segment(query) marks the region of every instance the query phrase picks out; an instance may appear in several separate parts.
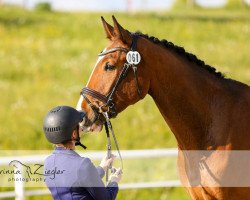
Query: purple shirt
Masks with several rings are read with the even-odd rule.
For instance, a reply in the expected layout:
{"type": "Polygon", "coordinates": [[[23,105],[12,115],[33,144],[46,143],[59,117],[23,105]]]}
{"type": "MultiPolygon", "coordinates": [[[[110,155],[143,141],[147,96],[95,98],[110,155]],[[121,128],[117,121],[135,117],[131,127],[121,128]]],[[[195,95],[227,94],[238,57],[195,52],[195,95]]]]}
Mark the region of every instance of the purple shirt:
{"type": "Polygon", "coordinates": [[[104,170],[100,167],[95,167],[89,158],[82,157],[73,150],[66,150],[62,148],[57,147],[51,155],[46,158],[44,165],[45,182],[49,189],[52,195],[55,200],[115,200],[118,190],[118,184],[114,182],[109,183],[107,187],[105,187],[102,181],[104,174],[104,170]]]}

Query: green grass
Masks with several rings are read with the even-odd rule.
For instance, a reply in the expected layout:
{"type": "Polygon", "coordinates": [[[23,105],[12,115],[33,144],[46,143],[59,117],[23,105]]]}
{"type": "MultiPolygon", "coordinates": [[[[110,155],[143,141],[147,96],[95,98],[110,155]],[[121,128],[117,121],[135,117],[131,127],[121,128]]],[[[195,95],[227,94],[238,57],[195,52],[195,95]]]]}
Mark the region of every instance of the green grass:
{"type": "MultiPolygon", "coordinates": [[[[97,59],[97,55],[107,44],[100,18],[101,14],[111,23],[111,13],[73,13],[39,12],[27,11],[19,8],[0,6],[0,89],[1,93],[0,104],[0,149],[52,149],[51,145],[46,141],[42,131],[43,118],[49,109],[60,104],[75,106],[79,97],[79,92],[86,82],[97,59]]],[[[205,10],[195,7],[188,9],[184,6],[184,1],[180,1],[172,11],[161,13],[140,13],[136,14],[114,13],[119,22],[127,29],[131,31],[140,31],[159,38],[171,41],[175,44],[183,47],[223,73],[228,77],[250,84],[250,12],[249,8],[241,7],[230,0],[230,5],[224,9],[205,10]]],[[[167,148],[176,146],[175,138],[163,120],[159,112],[150,97],[146,97],[144,100],[129,108],[112,121],[118,138],[121,149],[167,148]]],[[[152,199],[188,199],[182,188],[176,189],[156,189],[123,191],[119,192],[119,199],[145,199],[152,194],[152,199]]],[[[104,150],[106,141],[104,131],[100,134],[87,135],[82,139],[90,150],[104,150]]],[[[127,162],[127,167],[132,168],[131,164],[127,162]]]]}

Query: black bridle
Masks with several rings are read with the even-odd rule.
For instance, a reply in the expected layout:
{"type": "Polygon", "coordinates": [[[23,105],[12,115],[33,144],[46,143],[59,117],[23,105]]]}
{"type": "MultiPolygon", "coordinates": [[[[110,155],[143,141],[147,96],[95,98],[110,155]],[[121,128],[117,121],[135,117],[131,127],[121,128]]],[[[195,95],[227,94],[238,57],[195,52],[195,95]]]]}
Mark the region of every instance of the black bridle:
{"type": "MultiPolygon", "coordinates": [[[[142,98],[142,93],[141,88],[140,88],[138,79],[137,70],[138,65],[136,64],[130,64],[127,60],[124,64],[123,68],[118,78],[113,87],[107,96],[102,94],[99,92],[90,88],[86,87],[83,88],[80,94],[81,94],[94,113],[95,117],[94,118],[91,122],[93,123],[98,120],[101,120],[100,117],[103,112],[103,108],[107,108],[109,110],[104,111],[108,113],[109,118],[114,117],[118,114],[116,108],[115,102],[113,101],[114,95],[122,81],[124,80],[128,73],[128,71],[131,67],[133,70],[135,79],[137,87],[137,91],[140,98],[142,98]],[[104,104],[99,107],[97,109],[97,107],[93,105],[86,95],[88,95],[96,99],[97,99],[103,103],[104,104]]],[[[132,34],[132,41],[130,49],[125,48],[121,47],[116,47],[101,53],[97,56],[102,56],[118,51],[122,51],[127,53],[131,51],[133,52],[137,50],[137,45],[138,35],[133,33],[132,34]]]]}

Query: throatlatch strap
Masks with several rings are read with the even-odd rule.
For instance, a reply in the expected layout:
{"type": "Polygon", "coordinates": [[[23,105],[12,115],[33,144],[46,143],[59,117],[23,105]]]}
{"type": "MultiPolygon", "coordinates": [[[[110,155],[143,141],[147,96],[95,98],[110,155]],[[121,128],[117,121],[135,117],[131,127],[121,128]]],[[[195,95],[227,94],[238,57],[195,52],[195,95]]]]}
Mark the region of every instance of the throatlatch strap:
{"type": "Polygon", "coordinates": [[[132,67],[134,74],[135,79],[137,87],[137,91],[140,98],[141,100],[142,98],[142,94],[141,87],[140,87],[137,73],[137,66],[133,65],[132,67]]]}

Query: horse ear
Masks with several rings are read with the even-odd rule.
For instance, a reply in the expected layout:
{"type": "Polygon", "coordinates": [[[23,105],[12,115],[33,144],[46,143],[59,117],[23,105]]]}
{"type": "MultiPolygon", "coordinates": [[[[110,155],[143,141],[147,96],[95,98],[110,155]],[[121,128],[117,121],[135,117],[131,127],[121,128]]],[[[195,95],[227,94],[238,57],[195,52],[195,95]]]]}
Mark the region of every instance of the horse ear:
{"type": "Polygon", "coordinates": [[[114,25],[114,37],[116,37],[123,41],[125,43],[130,44],[131,40],[131,37],[129,31],[128,31],[125,29],[119,24],[114,16],[112,16],[113,21],[114,25]]]}
{"type": "Polygon", "coordinates": [[[103,25],[106,35],[106,36],[108,39],[112,39],[114,36],[114,29],[111,25],[107,23],[103,17],[101,15],[101,18],[103,25]]]}

